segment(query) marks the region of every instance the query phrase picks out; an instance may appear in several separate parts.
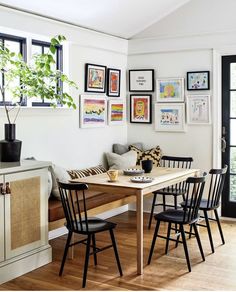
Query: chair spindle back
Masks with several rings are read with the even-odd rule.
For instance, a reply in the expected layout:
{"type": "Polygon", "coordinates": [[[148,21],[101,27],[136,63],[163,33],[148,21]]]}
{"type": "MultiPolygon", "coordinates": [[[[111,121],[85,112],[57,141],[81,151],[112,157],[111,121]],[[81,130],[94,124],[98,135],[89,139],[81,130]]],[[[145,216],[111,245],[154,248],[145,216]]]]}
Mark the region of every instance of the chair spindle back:
{"type": "Polygon", "coordinates": [[[88,225],[86,203],[85,192],[88,188],[89,187],[85,184],[79,183],[70,183],[58,182],[58,185],[60,193],[61,200],[65,216],[67,223],[67,228],[71,231],[75,232],[80,230],[81,231],[87,232],[88,230],[88,225]]]}
{"type": "Polygon", "coordinates": [[[226,175],[228,167],[226,164],[223,169],[212,169],[208,172],[211,176],[210,182],[209,191],[207,199],[207,208],[215,208],[219,207],[220,200],[221,198],[225,180],[226,175]]]}
{"type": "Polygon", "coordinates": [[[183,222],[190,222],[196,220],[198,217],[199,208],[203,193],[205,185],[205,181],[206,173],[204,173],[202,177],[191,177],[187,178],[186,183],[186,194],[185,192],[186,199],[184,203],[182,205],[184,212],[183,222]]]}

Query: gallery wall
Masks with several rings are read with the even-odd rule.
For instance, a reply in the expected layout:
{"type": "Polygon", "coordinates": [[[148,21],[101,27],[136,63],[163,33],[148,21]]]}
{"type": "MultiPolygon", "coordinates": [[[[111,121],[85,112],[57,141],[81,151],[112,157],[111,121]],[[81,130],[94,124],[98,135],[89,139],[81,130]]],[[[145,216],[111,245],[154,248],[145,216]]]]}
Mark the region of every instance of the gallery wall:
{"type": "MultiPolygon", "coordinates": [[[[79,126],[79,110],[77,106],[76,110],[68,109],[58,109],[44,108],[22,109],[17,122],[17,138],[23,141],[22,152],[22,157],[28,157],[33,156],[40,160],[47,160],[68,169],[73,168],[80,168],[93,166],[104,162],[104,153],[112,150],[112,143],[126,143],[127,139],[127,128],[126,124],[117,126],[107,126],[100,128],[81,129],[79,126]]],[[[79,101],[79,94],[84,94],[84,69],[85,63],[101,64],[111,68],[116,68],[121,69],[121,98],[125,100],[126,92],[126,81],[125,72],[127,64],[127,41],[102,34],[38,17],[5,8],[0,8],[0,32],[10,34],[27,37],[28,42],[32,38],[49,41],[52,36],[60,34],[65,35],[68,41],[64,48],[64,69],[71,79],[78,83],[80,90],[71,92],[77,105],[79,101]]],[[[3,137],[3,125],[6,121],[3,110],[0,108],[0,137],[3,137]]]]}

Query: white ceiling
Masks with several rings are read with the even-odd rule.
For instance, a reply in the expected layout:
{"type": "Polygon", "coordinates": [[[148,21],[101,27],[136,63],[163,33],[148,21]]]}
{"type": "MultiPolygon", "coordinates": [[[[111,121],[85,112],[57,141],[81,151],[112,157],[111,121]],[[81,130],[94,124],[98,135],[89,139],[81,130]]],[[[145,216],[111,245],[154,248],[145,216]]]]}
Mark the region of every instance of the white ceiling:
{"type": "Polygon", "coordinates": [[[71,23],[80,26],[127,39],[131,38],[169,14],[191,0],[65,0],[40,0],[36,1],[24,0],[0,0],[0,5],[7,6],[44,16],[71,23]]]}

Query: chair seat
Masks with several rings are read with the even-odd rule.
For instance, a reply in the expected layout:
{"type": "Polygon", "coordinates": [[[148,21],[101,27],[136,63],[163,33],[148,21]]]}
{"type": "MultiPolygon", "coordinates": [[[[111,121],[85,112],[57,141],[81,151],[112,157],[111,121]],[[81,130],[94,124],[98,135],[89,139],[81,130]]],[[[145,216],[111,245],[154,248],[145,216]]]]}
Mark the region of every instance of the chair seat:
{"type": "Polygon", "coordinates": [[[188,221],[188,216],[187,212],[184,219],[184,212],[183,210],[169,209],[165,211],[157,214],[153,217],[157,220],[167,222],[186,224],[190,224],[195,222],[199,219],[197,218],[191,221],[188,221]]]}
{"type": "Polygon", "coordinates": [[[177,196],[183,196],[186,192],[186,190],[182,189],[167,187],[165,188],[164,188],[154,192],[156,194],[168,195],[177,196]]]}
{"type": "MultiPolygon", "coordinates": [[[[202,199],[200,203],[199,210],[213,210],[218,208],[220,206],[218,205],[219,206],[214,206],[213,207],[212,202],[213,201],[209,200],[209,203],[207,199],[202,199]]],[[[182,207],[185,206],[185,202],[182,202],[181,205],[182,207]]],[[[188,201],[187,207],[189,207],[190,203],[190,201],[188,201]]]]}
{"type": "MultiPolygon", "coordinates": [[[[96,233],[112,229],[116,227],[116,223],[108,222],[108,221],[93,217],[94,218],[88,218],[88,232],[86,229],[86,224],[84,220],[82,223],[82,229],[79,222],[77,223],[78,225],[78,230],[71,230],[74,232],[83,234],[96,233]]],[[[70,228],[67,224],[66,226],[70,231],[70,228]]]]}

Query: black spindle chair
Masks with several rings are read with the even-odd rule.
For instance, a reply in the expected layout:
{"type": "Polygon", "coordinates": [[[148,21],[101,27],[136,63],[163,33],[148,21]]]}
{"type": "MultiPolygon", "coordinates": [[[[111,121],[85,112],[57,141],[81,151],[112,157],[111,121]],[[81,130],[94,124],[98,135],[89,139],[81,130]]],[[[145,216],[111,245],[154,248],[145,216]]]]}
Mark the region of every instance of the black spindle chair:
{"type": "MultiPolygon", "coordinates": [[[[185,192],[185,186],[186,188],[185,182],[180,182],[180,183],[172,185],[154,192],[153,193],[153,199],[150,216],[149,220],[148,229],[152,228],[151,227],[152,220],[154,211],[154,208],[158,206],[162,206],[164,212],[166,209],[166,207],[171,207],[177,209],[177,198],[178,196],[182,196],[183,200],[185,200],[184,196],[185,192]],[[166,204],[166,196],[173,196],[174,198],[174,205],[166,204]],[[157,195],[162,195],[162,203],[156,203],[157,199],[157,195]]],[[[193,161],[193,157],[184,157],[166,156],[162,156],[161,161],[161,166],[163,167],[176,168],[181,168],[190,169],[193,161]]]]}
{"type": "MultiPolygon", "coordinates": [[[[219,207],[225,180],[226,175],[228,167],[226,164],[223,169],[212,169],[209,171],[210,177],[210,181],[208,193],[207,198],[201,200],[199,210],[203,211],[203,216],[199,216],[204,219],[206,224],[198,223],[197,225],[208,228],[207,229],[212,253],[214,253],[214,247],[212,235],[209,221],[216,221],[217,223],[222,242],[222,244],[225,244],[223,233],[220,222],[217,210],[219,207]],[[208,216],[208,211],[214,211],[215,219],[208,216]]],[[[192,229],[190,226],[190,236],[188,237],[191,237],[191,233],[192,229]]],[[[186,203],[184,202],[183,201],[182,205],[186,203]]]]}
{"type": "Polygon", "coordinates": [[[68,235],[60,270],[59,275],[62,275],[69,247],[81,243],[86,244],[86,251],[84,268],[82,288],[86,287],[86,280],[89,260],[89,256],[92,255],[94,256],[94,264],[97,265],[97,253],[106,249],[113,247],[115,255],[120,276],[122,276],[122,271],[114,235],[113,230],[117,224],[110,222],[97,218],[89,218],[87,215],[86,203],[86,199],[85,192],[88,188],[87,184],[75,183],[68,183],[58,182],[58,185],[62,204],[66,220],[66,226],[68,230],[68,235]],[[108,246],[99,249],[96,245],[96,241],[95,237],[96,233],[102,232],[109,230],[112,244],[108,246]],[[80,234],[86,236],[86,238],[71,244],[71,240],[73,233],[80,234]],[[90,248],[94,251],[90,253],[90,248]]]}
{"type": "Polygon", "coordinates": [[[185,234],[184,225],[188,225],[193,226],[199,249],[204,262],[205,259],[200,239],[196,224],[199,217],[198,213],[201,200],[205,184],[205,174],[201,177],[189,177],[186,181],[186,190],[185,194],[186,198],[186,203],[181,210],[171,209],[158,213],[154,217],[156,221],[156,227],[154,233],[150,251],[148,260],[148,264],[150,264],[152,257],[157,237],[166,238],[166,246],[165,253],[167,254],[168,251],[169,241],[174,241],[178,244],[179,242],[183,243],[185,254],[186,259],[189,272],[191,272],[191,267],[187,245],[185,234]],[[179,240],[179,235],[176,240],[175,238],[170,238],[171,224],[177,224],[182,238],[182,241],[179,240]],[[167,237],[162,236],[158,235],[159,227],[161,222],[167,222],[168,226],[167,237]]]}

